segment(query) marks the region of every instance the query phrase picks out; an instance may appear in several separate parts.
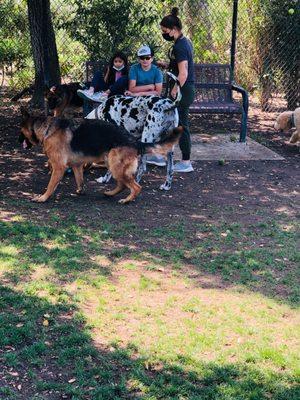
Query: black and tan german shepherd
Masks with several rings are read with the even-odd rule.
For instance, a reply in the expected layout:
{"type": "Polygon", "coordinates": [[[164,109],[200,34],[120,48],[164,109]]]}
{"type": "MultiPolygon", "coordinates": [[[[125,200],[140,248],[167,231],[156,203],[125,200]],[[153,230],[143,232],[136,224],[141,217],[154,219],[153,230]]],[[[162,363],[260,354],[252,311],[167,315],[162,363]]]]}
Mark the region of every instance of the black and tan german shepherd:
{"type": "MultiPolygon", "coordinates": [[[[22,116],[20,142],[25,141],[28,146],[41,144],[52,168],[52,174],[45,193],[39,196],[34,197],[33,201],[44,202],[52,195],[63,176],[67,167],[72,168],[76,182],[78,195],[83,191],[83,167],[85,163],[99,162],[104,160],[116,181],[117,185],[115,189],[103,193],[108,196],[113,196],[127,188],[130,189],[130,194],[118,202],[125,203],[134,200],[141,190],[141,186],[135,181],[135,174],[137,170],[140,144],[122,128],[112,123],[98,120],[84,120],[78,127],[73,127],[70,120],[51,117],[32,117],[26,110],[21,108],[22,116]]],[[[168,133],[164,139],[157,143],[144,145],[143,152],[166,155],[178,141],[183,129],[179,127],[168,133]]]]}
{"type": "Polygon", "coordinates": [[[48,105],[49,111],[56,117],[62,117],[66,111],[70,111],[71,108],[77,108],[83,106],[83,100],[77,94],[77,90],[82,88],[77,81],[76,83],[62,84],[54,86],[50,88],[46,87],[44,91],[44,96],[46,101],[48,105]]]}

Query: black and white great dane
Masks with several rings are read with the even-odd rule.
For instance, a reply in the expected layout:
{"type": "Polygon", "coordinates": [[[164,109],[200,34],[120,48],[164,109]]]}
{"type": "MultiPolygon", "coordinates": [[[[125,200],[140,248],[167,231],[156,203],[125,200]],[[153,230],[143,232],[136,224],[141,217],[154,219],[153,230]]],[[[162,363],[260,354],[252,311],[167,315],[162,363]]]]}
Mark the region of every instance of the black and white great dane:
{"type": "MultiPolygon", "coordinates": [[[[179,123],[178,111],[176,107],[181,99],[181,93],[178,79],[169,72],[167,73],[177,84],[177,94],[175,99],[159,97],[154,95],[133,97],[120,95],[113,96],[103,100],[98,106],[84,118],[91,119],[98,119],[113,122],[125,128],[130,134],[134,136],[143,143],[154,143],[159,141],[170,131],[177,127],[179,123]]],[[[160,187],[161,190],[170,190],[173,176],[173,151],[168,153],[167,158],[167,172],[166,181],[160,187]]],[[[146,170],[146,159],[143,155],[139,166],[136,181],[139,182],[143,174],[146,170]]],[[[112,174],[108,171],[102,178],[100,182],[105,183],[109,181],[112,174]]]]}

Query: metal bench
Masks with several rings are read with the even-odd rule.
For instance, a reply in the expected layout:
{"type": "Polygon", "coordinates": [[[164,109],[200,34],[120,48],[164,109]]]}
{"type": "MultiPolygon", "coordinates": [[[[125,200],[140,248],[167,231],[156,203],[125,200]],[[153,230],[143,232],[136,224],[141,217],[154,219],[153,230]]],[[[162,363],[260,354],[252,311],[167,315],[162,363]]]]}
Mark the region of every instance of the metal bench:
{"type": "Polygon", "coordinates": [[[241,114],[242,116],[240,135],[240,142],[246,142],[248,111],[248,94],[246,90],[236,84],[232,78],[232,70],[229,64],[195,64],[195,86],[196,92],[194,101],[190,108],[190,113],[199,114],[241,114]],[[233,91],[236,91],[242,95],[242,105],[240,102],[233,100],[233,91]]]}
{"type": "MultiPolygon", "coordinates": [[[[232,70],[230,64],[195,64],[195,86],[196,92],[195,99],[190,108],[190,113],[197,114],[241,114],[242,116],[240,135],[240,142],[246,142],[248,111],[248,94],[246,90],[236,84],[232,78],[232,70]],[[242,95],[242,103],[233,99],[233,94],[234,90],[242,95]]],[[[85,75],[86,82],[90,82],[93,76],[96,71],[104,71],[106,63],[99,61],[87,61],[85,65],[85,75]]]]}

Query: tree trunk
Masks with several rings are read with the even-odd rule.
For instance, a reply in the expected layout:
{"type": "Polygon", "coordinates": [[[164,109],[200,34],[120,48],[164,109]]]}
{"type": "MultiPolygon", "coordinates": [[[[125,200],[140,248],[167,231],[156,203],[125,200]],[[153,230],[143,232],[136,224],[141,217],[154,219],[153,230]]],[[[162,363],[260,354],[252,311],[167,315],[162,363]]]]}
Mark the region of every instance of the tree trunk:
{"type": "Polygon", "coordinates": [[[28,0],[28,14],[32,51],[35,70],[35,88],[33,96],[31,100],[32,105],[39,107],[43,107],[44,103],[43,94],[45,85],[50,86],[55,85],[60,83],[60,71],[56,44],[54,31],[52,23],[50,7],[50,0],[28,0]]]}

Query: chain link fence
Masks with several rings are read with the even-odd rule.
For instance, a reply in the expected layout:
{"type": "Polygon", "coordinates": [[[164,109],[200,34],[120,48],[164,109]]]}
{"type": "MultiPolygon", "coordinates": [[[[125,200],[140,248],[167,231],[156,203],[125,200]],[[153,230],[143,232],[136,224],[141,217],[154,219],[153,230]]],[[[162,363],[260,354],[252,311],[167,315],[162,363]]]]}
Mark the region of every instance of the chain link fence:
{"type": "MultiPolygon", "coordinates": [[[[172,7],[177,6],[184,26],[184,33],[194,42],[195,62],[208,63],[230,63],[230,52],[232,28],[233,0],[184,0],[180,1],[140,0],[51,0],[50,3],[62,78],[63,82],[84,81],[84,64],[86,60],[108,59],[115,50],[124,50],[128,53],[131,63],[135,61],[136,49],[145,42],[154,48],[156,59],[166,59],[170,44],[163,40],[160,32],[159,23],[163,16],[169,13],[172,7]]],[[[251,93],[251,101],[259,104],[263,111],[277,111],[299,106],[300,28],[299,0],[239,0],[235,80],[251,93]]],[[[2,0],[0,6],[0,85],[20,90],[34,82],[34,66],[31,53],[26,0],[2,0]]]]}

